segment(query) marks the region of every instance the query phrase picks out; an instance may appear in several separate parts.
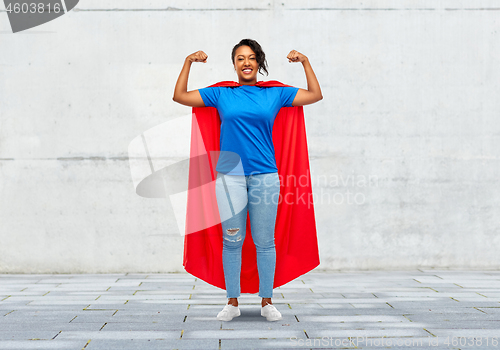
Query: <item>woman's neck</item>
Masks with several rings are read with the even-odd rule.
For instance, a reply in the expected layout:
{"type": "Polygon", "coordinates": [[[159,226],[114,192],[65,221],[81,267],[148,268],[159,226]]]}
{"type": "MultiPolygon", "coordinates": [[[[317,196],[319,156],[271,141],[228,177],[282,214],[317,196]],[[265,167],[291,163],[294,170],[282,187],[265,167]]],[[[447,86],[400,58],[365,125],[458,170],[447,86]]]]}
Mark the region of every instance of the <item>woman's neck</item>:
{"type": "Polygon", "coordinates": [[[251,85],[256,85],[257,81],[257,79],[254,80],[249,82],[250,81],[239,81],[239,84],[242,85],[248,85],[253,86],[251,85]]]}

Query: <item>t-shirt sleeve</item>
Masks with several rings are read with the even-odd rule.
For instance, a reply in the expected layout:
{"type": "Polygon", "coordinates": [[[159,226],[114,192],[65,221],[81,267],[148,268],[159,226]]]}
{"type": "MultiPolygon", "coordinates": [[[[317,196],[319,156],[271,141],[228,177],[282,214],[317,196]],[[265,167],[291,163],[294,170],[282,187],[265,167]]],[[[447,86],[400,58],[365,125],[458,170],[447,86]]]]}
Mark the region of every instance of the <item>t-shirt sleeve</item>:
{"type": "Polygon", "coordinates": [[[282,87],[280,93],[282,103],[282,107],[292,107],[292,104],[295,97],[299,89],[300,88],[294,87],[282,87]]]}
{"type": "Polygon", "coordinates": [[[217,103],[220,95],[220,87],[209,87],[205,88],[199,89],[198,90],[206,107],[217,107],[217,103]]]}

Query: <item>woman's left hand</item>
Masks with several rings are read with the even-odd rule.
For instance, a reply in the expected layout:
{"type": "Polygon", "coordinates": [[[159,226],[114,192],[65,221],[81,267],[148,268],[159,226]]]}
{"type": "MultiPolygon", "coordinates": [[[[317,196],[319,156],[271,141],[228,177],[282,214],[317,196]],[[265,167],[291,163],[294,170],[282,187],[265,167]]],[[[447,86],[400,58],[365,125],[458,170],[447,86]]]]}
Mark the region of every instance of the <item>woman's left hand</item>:
{"type": "Polygon", "coordinates": [[[301,62],[301,63],[307,60],[307,57],[299,52],[295,50],[291,50],[287,57],[289,61],[289,63],[292,62],[301,62]]]}
{"type": "Polygon", "coordinates": [[[293,101],[291,106],[301,106],[317,102],[323,98],[322,95],[320,86],[309,61],[307,57],[296,50],[292,50],[287,57],[290,62],[301,62],[303,66],[306,75],[307,85],[308,86],[307,90],[299,88],[293,101]]]}

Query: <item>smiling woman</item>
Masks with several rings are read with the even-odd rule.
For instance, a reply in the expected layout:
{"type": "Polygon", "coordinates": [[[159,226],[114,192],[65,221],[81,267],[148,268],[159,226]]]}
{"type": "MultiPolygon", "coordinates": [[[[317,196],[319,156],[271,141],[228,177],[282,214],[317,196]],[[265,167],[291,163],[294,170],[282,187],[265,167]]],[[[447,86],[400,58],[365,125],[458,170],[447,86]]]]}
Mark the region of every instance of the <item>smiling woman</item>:
{"type": "MultiPolygon", "coordinates": [[[[240,315],[237,298],[241,295],[240,280],[242,261],[242,248],[245,240],[247,213],[250,219],[252,241],[255,245],[259,285],[259,295],[262,299],[261,315],[269,321],[276,321],[282,319],[281,313],[272,305],[273,284],[275,280],[276,258],[275,231],[280,184],[273,140],[273,128],[276,117],[283,107],[295,107],[313,103],[322,99],[321,89],[307,57],[293,49],[287,56],[289,62],[302,62],[306,74],[308,89],[302,89],[275,82],[257,82],[257,73],[268,73],[265,53],[257,42],[251,39],[243,39],[232,49],[231,58],[238,77],[238,83],[222,84],[187,92],[187,82],[192,62],[207,62],[208,55],[202,51],[197,51],[187,57],[176,84],[173,100],[184,105],[195,107],[216,107],[220,121],[220,155],[217,161],[216,198],[221,219],[222,233],[222,262],[228,303],[217,316],[218,320],[228,321],[240,315]],[[234,154],[242,166],[235,168],[234,154]]],[[[311,248],[312,254],[311,261],[317,266],[319,258],[315,241],[311,248]]]]}
{"type": "MultiPolygon", "coordinates": [[[[240,85],[255,85],[257,82],[257,72],[262,74],[261,70],[268,74],[265,55],[260,45],[255,41],[251,39],[243,39],[232,49],[232,59],[235,71],[237,72],[240,85]],[[242,72],[244,68],[247,72],[242,72]]],[[[177,81],[174,91],[173,100],[181,104],[193,107],[204,107],[206,106],[198,90],[187,91],[188,78],[192,62],[200,62],[207,63],[208,55],[202,51],[197,51],[186,58],[185,62],[177,81]]],[[[299,88],[292,103],[292,106],[301,106],[311,104],[319,101],[323,98],[320,86],[308,58],[304,55],[296,50],[292,50],[287,56],[289,62],[298,62],[302,63],[306,75],[307,85],[307,89],[299,88]]]]}
{"type": "Polygon", "coordinates": [[[238,75],[239,80],[242,85],[249,80],[249,85],[254,85],[257,81],[257,75],[258,71],[261,75],[263,70],[268,76],[267,63],[264,52],[259,44],[255,40],[249,39],[243,39],[236,45],[234,47],[231,54],[231,58],[236,71],[238,75]]]}

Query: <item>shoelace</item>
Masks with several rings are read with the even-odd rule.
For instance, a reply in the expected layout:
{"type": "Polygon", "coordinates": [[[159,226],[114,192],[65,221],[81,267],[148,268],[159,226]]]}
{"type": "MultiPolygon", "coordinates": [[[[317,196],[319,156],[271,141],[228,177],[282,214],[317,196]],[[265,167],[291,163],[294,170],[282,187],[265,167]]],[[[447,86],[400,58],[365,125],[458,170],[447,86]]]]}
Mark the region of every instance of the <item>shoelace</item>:
{"type": "Polygon", "coordinates": [[[228,304],[224,306],[223,310],[221,310],[221,313],[226,314],[228,314],[230,311],[230,306],[233,306],[228,304]]]}
{"type": "Polygon", "coordinates": [[[266,306],[270,306],[270,312],[271,316],[279,316],[280,314],[280,312],[274,307],[275,306],[271,304],[267,304],[266,306]]]}

